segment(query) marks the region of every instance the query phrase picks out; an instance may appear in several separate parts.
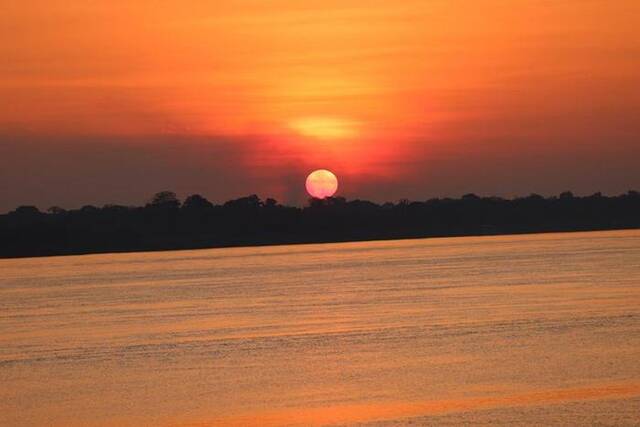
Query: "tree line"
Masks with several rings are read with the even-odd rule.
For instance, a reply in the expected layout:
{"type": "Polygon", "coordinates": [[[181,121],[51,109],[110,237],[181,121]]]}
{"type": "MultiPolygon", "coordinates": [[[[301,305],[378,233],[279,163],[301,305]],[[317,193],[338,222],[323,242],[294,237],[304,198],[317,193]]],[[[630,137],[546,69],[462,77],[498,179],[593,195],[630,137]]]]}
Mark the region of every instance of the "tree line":
{"type": "Polygon", "coordinates": [[[422,201],[404,200],[379,204],[364,200],[347,200],[341,197],[310,199],[306,207],[285,206],[270,198],[263,200],[254,194],[216,205],[197,193],[180,202],[174,192],[164,191],[154,195],[146,205],[138,207],[107,205],[102,207],[88,206],[71,210],[54,207],[42,212],[33,206],[22,206],[0,217],[0,257],[11,257],[219,247],[427,237],[620,229],[640,227],[640,193],[633,191],[610,197],[598,193],[584,197],[576,197],[570,192],[547,198],[537,195],[508,199],[468,194],[458,199],[438,198],[422,201]]]}

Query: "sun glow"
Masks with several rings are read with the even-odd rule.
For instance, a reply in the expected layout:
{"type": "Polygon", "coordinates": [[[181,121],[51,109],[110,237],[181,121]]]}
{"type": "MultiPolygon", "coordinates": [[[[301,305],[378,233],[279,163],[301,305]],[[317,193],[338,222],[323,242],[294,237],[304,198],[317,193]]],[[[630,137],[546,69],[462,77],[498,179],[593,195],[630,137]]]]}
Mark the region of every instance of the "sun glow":
{"type": "MultiPolygon", "coordinates": [[[[603,179],[602,191],[627,191],[624,177],[640,176],[630,159],[640,157],[638,110],[639,1],[579,0],[544,2],[529,0],[402,1],[328,0],[321,3],[296,0],[233,0],[169,2],[128,1],[125,10],[108,0],[85,2],[37,1],[4,1],[0,10],[0,88],[0,116],[0,177],[22,183],[1,192],[0,207],[7,210],[24,203],[28,190],[40,194],[34,179],[47,176],[66,182],[89,171],[103,189],[122,188],[132,202],[139,200],[138,191],[128,184],[144,168],[146,192],[157,191],[158,179],[176,180],[174,189],[195,188],[221,199],[256,192],[292,204],[305,196],[301,183],[309,171],[324,166],[339,172],[341,195],[386,200],[402,195],[416,199],[428,194],[457,194],[467,181],[477,189],[503,195],[529,191],[552,192],[560,175],[570,184],[594,165],[618,161],[603,179]],[[520,171],[505,188],[499,185],[512,169],[520,171]],[[37,155],[43,166],[30,166],[37,155]]],[[[81,182],[42,197],[54,204],[95,197],[81,182]]]]}
{"type": "Polygon", "coordinates": [[[354,121],[337,118],[321,117],[312,117],[295,120],[289,126],[295,131],[304,136],[322,139],[343,139],[355,137],[358,133],[358,123],[354,121]]]}

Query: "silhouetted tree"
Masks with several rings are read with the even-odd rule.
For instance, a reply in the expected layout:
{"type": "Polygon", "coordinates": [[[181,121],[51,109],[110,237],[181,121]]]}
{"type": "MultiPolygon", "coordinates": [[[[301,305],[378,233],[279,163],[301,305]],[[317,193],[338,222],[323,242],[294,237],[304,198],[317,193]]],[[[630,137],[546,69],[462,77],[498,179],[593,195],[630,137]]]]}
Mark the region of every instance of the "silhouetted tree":
{"type": "Polygon", "coordinates": [[[100,210],[96,207],[92,205],[86,205],[81,208],[80,207],[80,212],[85,213],[94,213],[100,210]]]}
{"type": "Polygon", "coordinates": [[[267,198],[265,201],[264,206],[267,208],[275,208],[278,204],[276,200],[272,198],[267,198]]]}
{"type": "Polygon", "coordinates": [[[34,206],[29,205],[27,206],[20,206],[13,211],[8,214],[13,217],[21,219],[36,219],[42,216],[42,214],[38,208],[34,206]]]}
{"type": "Polygon", "coordinates": [[[569,199],[573,199],[574,197],[573,193],[570,191],[564,191],[566,192],[562,192],[559,196],[559,198],[564,200],[569,199]]]}
{"type": "Polygon", "coordinates": [[[190,196],[186,198],[182,206],[183,209],[190,210],[201,210],[213,208],[213,204],[205,198],[200,195],[196,194],[190,196]]]}
{"type": "Polygon", "coordinates": [[[150,205],[154,207],[177,208],[180,206],[180,202],[175,193],[170,191],[163,191],[155,194],[150,201],[150,205]]]}
{"type": "Polygon", "coordinates": [[[337,196],[333,196],[335,197],[328,197],[325,199],[328,206],[342,206],[346,204],[346,199],[343,197],[337,196]]]}
{"type": "Polygon", "coordinates": [[[308,199],[308,204],[310,208],[316,208],[316,209],[327,205],[325,199],[315,198],[316,197],[312,197],[308,199]]]}
{"type": "Polygon", "coordinates": [[[48,207],[47,212],[51,214],[56,215],[64,214],[66,211],[66,210],[57,206],[53,206],[49,208],[48,207]]]}
{"type": "Polygon", "coordinates": [[[262,202],[256,194],[244,197],[228,201],[224,205],[225,207],[244,210],[247,209],[256,209],[262,206],[262,202]]]}

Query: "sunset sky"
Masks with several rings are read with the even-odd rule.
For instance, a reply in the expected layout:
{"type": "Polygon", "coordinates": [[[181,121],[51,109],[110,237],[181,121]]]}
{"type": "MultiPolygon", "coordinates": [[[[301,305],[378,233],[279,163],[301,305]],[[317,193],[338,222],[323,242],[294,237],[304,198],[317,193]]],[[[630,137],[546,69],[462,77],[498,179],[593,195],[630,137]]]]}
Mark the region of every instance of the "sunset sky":
{"type": "Polygon", "coordinates": [[[313,169],[330,168],[340,179],[339,195],[378,201],[456,196],[471,192],[486,195],[556,194],[562,191],[616,194],[640,188],[640,2],[636,0],[450,0],[358,1],[352,0],[87,1],[5,1],[0,11],[0,213],[22,205],[77,207],[87,204],[142,204],[157,190],[175,190],[181,198],[197,192],[216,202],[254,193],[296,205],[306,202],[305,177],[313,169]]]}

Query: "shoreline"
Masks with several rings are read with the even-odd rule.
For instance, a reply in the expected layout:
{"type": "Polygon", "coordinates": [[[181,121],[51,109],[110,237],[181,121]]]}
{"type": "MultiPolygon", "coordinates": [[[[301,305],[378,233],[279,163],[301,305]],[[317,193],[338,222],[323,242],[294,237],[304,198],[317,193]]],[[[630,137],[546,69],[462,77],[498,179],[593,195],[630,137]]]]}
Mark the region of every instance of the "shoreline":
{"type": "Polygon", "coordinates": [[[348,243],[375,242],[394,241],[449,238],[482,237],[514,236],[519,235],[546,234],[583,233],[615,231],[625,231],[640,230],[640,227],[624,227],[620,228],[597,228],[581,229],[520,231],[512,232],[482,233],[456,234],[425,235],[378,237],[365,238],[316,240],[286,241],[264,243],[258,242],[250,243],[225,244],[202,246],[185,246],[112,250],[97,250],[58,252],[33,255],[0,255],[0,260],[78,256],[93,255],[149,253],[198,250],[221,249],[265,247],[290,246],[348,243]]]}

